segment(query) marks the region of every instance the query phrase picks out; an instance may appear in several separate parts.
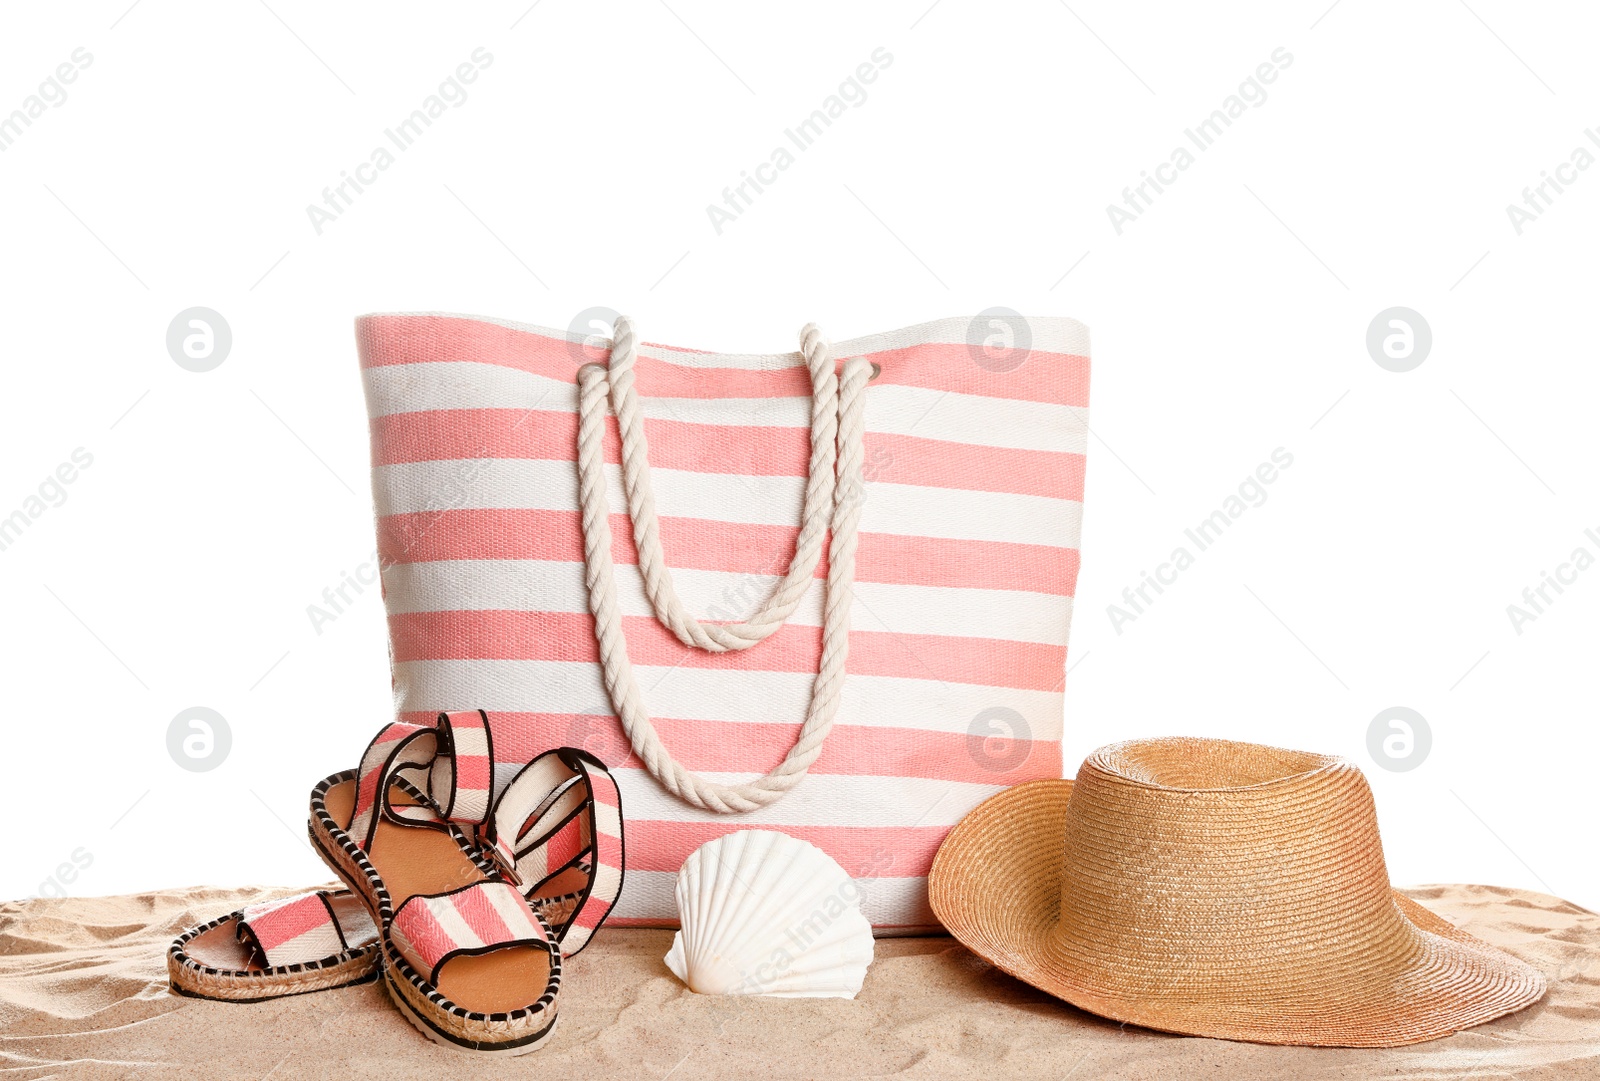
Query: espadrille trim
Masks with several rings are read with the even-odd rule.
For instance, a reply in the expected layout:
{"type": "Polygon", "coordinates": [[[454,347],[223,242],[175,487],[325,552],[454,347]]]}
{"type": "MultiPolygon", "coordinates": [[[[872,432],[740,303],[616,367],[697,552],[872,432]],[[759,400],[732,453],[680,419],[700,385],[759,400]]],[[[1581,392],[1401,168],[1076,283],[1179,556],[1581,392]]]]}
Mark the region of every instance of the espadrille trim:
{"type": "Polygon", "coordinates": [[[209,965],[188,954],[187,947],[192,941],[232,921],[242,921],[244,910],[237,910],[185,930],[172,942],[167,955],[170,989],[179,995],[223,1001],[254,1002],[369,982],[376,978],[381,948],[377,941],[355,947],[346,946],[340,952],[320,958],[259,968],[225,969],[209,965]]]}
{"type": "MultiPolygon", "coordinates": [[[[377,907],[373,914],[381,929],[394,916],[389,892],[364,852],[326,810],[326,794],[332,788],[356,778],[356,770],[347,770],[324,779],[313,791],[311,801],[311,819],[308,823],[310,838],[326,863],[356,895],[366,901],[370,912],[376,897],[377,907]],[[351,877],[351,868],[340,863],[318,834],[319,827],[335,844],[339,852],[357,873],[351,877]],[[369,888],[374,892],[372,897],[364,891],[369,888]]],[[[449,823],[436,824],[446,832],[477,868],[489,876],[499,876],[499,869],[463,831],[449,823]]],[[[418,787],[402,778],[395,778],[393,784],[421,802],[428,797],[418,787]]]]}
{"type": "MultiPolygon", "coordinates": [[[[386,936],[384,940],[384,957],[389,966],[387,973],[391,979],[397,973],[430,1003],[455,1017],[471,1022],[499,1023],[515,1021],[534,1017],[553,1007],[559,994],[561,966],[558,953],[552,950],[551,975],[545,991],[535,1003],[514,1011],[490,1013],[486,1014],[468,1010],[456,1004],[438,992],[430,982],[422,976],[393,942],[386,936]]],[[[545,936],[553,939],[553,933],[545,919],[534,910],[533,914],[545,936]]]]}
{"type": "MultiPolygon", "coordinates": [[[[560,930],[569,923],[578,903],[582,900],[582,894],[577,892],[557,896],[539,897],[530,897],[529,902],[546,920],[556,930],[558,942],[560,938],[560,930]]],[[[563,947],[563,956],[571,956],[563,947]]]]}
{"type": "Polygon", "coordinates": [[[385,981],[402,1012],[429,1037],[481,1051],[531,1051],[550,1035],[556,1020],[562,957],[579,953],[607,918],[621,889],[625,856],[619,790],[604,763],[579,749],[559,748],[539,756],[493,799],[494,754],[488,716],[482,711],[440,714],[433,728],[396,722],[385,726],[364,752],[359,769],[331,776],[314,789],[309,833],[322,857],[367,904],[379,926],[385,981]],[[484,875],[484,881],[447,894],[409,898],[399,910],[368,855],[379,820],[442,830],[484,875]],[[548,984],[538,1001],[514,1011],[488,1014],[468,1010],[442,995],[435,982],[444,963],[465,953],[483,953],[513,945],[541,945],[550,952],[548,984]],[[355,798],[349,829],[339,826],[325,807],[329,789],[354,780],[355,798]],[[581,875],[582,889],[556,896],[544,893],[559,875],[574,869],[581,875]],[[400,928],[396,919],[408,911],[417,927],[400,928]]]}
{"type": "MultiPolygon", "coordinates": [[[[389,891],[364,850],[333,818],[326,808],[326,793],[335,786],[355,779],[357,771],[347,771],[327,777],[312,792],[309,833],[324,861],[360,896],[366,899],[380,928],[386,981],[419,1009],[421,1002],[452,1019],[453,1029],[422,1013],[413,1016],[444,1038],[463,1046],[515,1047],[540,1039],[554,1023],[554,1008],[560,988],[561,970],[559,951],[551,951],[549,977],[545,990],[536,1002],[512,1012],[482,1013],[465,1009],[439,993],[413,966],[392,942],[389,933],[395,911],[389,891]],[[537,1032],[521,1034],[523,1029],[544,1020],[537,1032]]],[[[436,823],[452,837],[465,855],[493,881],[504,881],[499,872],[452,823],[436,823]]],[[[535,910],[533,914],[549,939],[555,936],[547,921],[535,910]]],[[[414,792],[414,787],[398,778],[401,789],[414,792]]]]}
{"type": "Polygon", "coordinates": [[[433,1010],[442,1009],[415,980],[396,980],[396,969],[386,968],[385,981],[391,996],[402,1014],[420,1031],[432,1038],[475,1051],[516,1054],[535,1050],[551,1036],[558,1019],[554,995],[549,996],[549,1004],[540,1011],[543,1024],[530,1031],[527,1024],[518,1025],[516,1017],[509,1015],[475,1015],[446,1011],[443,1016],[430,1016],[422,1004],[427,1002],[433,1010]]]}
{"type": "Polygon", "coordinates": [[[370,844],[380,818],[411,825],[464,825],[476,838],[503,878],[518,886],[529,902],[550,917],[564,956],[579,954],[607,919],[623,885],[625,859],[620,793],[605,763],[578,748],[557,748],[543,753],[524,766],[493,802],[491,811],[479,817],[492,785],[494,759],[487,715],[481,711],[439,714],[434,728],[398,722],[384,726],[363,754],[357,778],[357,798],[349,833],[364,850],[370,844]],[[582,889],[559,898],[548,894],[547,884],[573,868],[583,877],[582,889]],[[402,784],[414,803],[397,806],[389,797],[394,786],[402,784]],[[425,796],[406,776],[424,776],[429,789],[425,796]]]}

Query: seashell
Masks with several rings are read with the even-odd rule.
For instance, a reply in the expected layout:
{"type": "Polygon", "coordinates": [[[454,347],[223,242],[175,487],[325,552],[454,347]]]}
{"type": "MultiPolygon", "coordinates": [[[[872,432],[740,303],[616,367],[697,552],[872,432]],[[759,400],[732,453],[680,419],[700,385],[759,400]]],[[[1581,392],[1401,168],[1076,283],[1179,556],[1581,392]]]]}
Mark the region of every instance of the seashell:
{"type": "Polygon", "coordinates": [[[870,924],[859,909],[859,888],[838,863],[815,846],[777,831],[734,832],[702,845],[689,856],[677,876],[676,897],[681,927],[664,962],[693,992],[704,994],[855,998],[875,951],[870,924]]]}

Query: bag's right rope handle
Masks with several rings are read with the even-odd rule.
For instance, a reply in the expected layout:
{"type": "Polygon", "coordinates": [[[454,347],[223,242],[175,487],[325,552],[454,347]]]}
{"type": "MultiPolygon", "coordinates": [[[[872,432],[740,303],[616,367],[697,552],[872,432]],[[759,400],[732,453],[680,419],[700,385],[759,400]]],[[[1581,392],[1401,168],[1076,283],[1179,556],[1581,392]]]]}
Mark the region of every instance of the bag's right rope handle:
{"type": "MultiPolygon", "coordinates": [[[[703,623],[690,614],[679,598],[663,555],[648,461],[648,447],[635,384],[634,368],[637,357],[637,337],[631,320],[623,315],[616,320],[609,363],[610,399],[617,417],[621,446],[622,478],[646,593],[659,620],[684,644],[712,652],[746,649],[770,636],[792,615],[813,579],[833,508],[838,430],[838,383],[830,347],[814,323],[801,330],[801,349],[812,383],[811,453],[801,526],[788,572],[761,608],[740,624],[703,623]]],[[[597,443],[604,430],[591,436],[597,443]]]]}
{"type": "MultiPolygon", "coordinates": [[[[862,483],[865,388],[871,376],[871,365],[861,357],[846,361],[837,383],[837,482],[829,485],[832,534],[824,608],[822,652],[805,720],[786,758],[768,774],[751,782],[729,785],[711,782],[684,768],[664,747],[644,705],[631,666],[617,601],[603,451],[608,376],[600,365],[586,365],[579,373],[578,461],[586,575],[590,605],[606,688],[632,746],[648,771],[671,792],[696,807],[723,813],[746,812],[771,804],[799,783],[819,755],[838,712],[849,649],[849,620],[859,518],[864,491],[862,483]]],[[[812,510],[808,489],[807,512],[812,510]]]]}

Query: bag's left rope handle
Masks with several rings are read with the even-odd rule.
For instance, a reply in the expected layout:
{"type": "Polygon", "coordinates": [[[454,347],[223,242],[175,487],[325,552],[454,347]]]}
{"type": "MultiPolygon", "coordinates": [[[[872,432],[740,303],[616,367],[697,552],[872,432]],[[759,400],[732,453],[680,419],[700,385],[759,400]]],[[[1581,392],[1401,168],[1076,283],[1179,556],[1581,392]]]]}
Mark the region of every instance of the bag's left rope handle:
{"type": "MultiPolygon", "coordinates": [[[[800,334],[801,351],[812,383],[811,449],[806,494],[794,555],[787,572],[763,605],[744,621],[730,624],[704,623],[694,617],[681,602],[663,554],[648,458],[648,448],[634,375],[638,341],[631,319],[622,315],[616,320],[609,362],[609,398],[617,418],[621,447],[621,472],[645,590],[659,621],[686,645],[713,652],[747,649],[770,636],[790,618],[812,582],[833,510],[838,434],[838,381],[830,346],[815,324],[808,324],[800,334]]],[[[580,452],[600,453],[604,427],[591,429],[587,440],[580,431],[580,452]]]]}
{"type": "Polygon", "coordinates": [[[617,600],[603,454],[607,380],[604,368],[591,364],[580,370],[578,457],[586,579],[605,685],[632,747],[650,773],[670,791],[695,806],[720,813],[746,812],[771,804],[797,785],[818,757],[833,724],[840,702],[849,648],[849,621],[859,518],[864,490],[862,484],[865,386],[871,377],[871,365],[863,358],[847,360],[839,377],[838,412],[838,481],[831,488],[831,540],[824,612],[822,651],[805,720],[793,746],[779,765],[755,781],[730,785],[709,781],[682,766],[664,747],[643,702],[629,659],[617,600]]]}

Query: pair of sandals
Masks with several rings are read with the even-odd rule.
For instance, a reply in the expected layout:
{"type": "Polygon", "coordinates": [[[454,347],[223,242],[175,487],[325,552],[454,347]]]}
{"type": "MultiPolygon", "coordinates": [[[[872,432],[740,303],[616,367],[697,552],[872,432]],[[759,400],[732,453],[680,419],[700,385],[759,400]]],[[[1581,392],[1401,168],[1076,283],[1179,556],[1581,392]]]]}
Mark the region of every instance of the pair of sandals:
{"type": "Polygon", "coordinates": [[[580,953],[603,924],[622,886],[624,854],[620,796],[608,769],[593,756],[574,748],[551,749],[527,764],[494,798],[492,738],[485,713],[441,713],[435,726],[389,723],[367,747],[358,769],[329,776],[312,790],[309,826],[310,840],[347,889],[306,893],[248,907],[184,932],[167,953],[171,987],[180,994],[231,1001],[257,1001],[383,979],[397,1008],[425,1035],[441,1044],[511,1055],[529,1053],[547,1042],[556,1024],[563,960],[580,953]]]}

